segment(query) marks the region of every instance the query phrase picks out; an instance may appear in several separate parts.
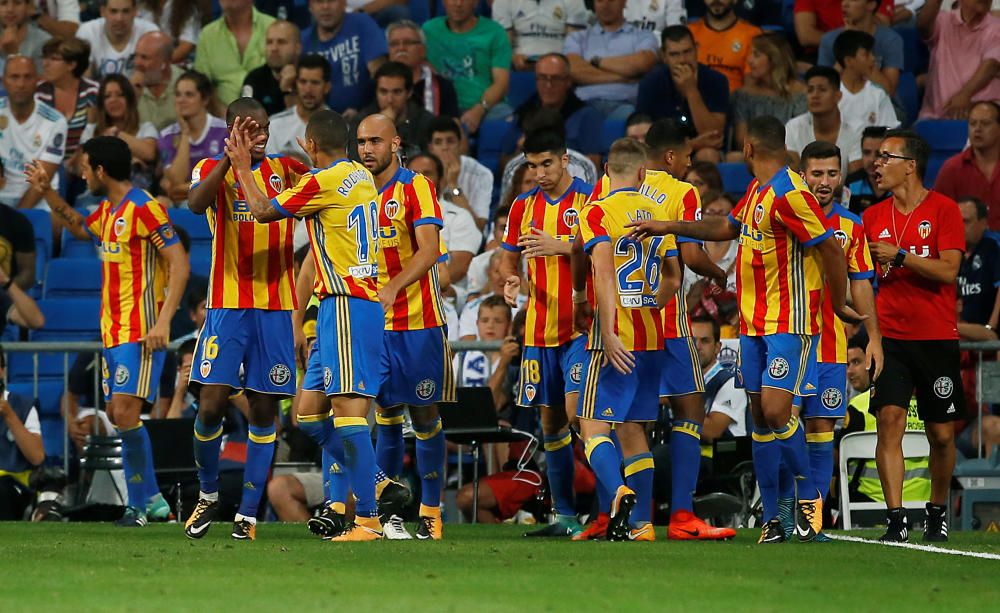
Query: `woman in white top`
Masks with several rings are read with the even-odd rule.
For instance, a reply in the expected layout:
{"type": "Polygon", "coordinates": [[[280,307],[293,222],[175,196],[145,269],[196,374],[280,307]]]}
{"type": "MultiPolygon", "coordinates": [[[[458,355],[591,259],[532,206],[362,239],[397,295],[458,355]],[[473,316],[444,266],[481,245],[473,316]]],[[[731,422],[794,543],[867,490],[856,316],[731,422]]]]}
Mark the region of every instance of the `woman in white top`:
{"type": "Polygon", "coordinates": [[[160,29],[172,38],[175,46],[171,61],[178,64],[183,63],[193,54],[201,31],[203,16],[211,16],[211,2],[207,0],[141,0],[138,4],[138,16],[158,25],[160,29]]]}

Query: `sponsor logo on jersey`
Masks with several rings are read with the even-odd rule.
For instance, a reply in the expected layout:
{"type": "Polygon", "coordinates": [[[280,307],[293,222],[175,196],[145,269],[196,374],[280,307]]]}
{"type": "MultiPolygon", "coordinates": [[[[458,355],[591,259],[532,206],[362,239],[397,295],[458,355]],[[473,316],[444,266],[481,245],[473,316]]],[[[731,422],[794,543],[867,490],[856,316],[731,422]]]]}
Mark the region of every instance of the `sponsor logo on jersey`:
{"type": "Polygon", "coordinates": [[[954,388],[954,384],[951,378],[946,376],[941,376],[934,383],[933,388],[935,395],[942,399],[948,398],[952,395],[954,388]]]}
{"type": "Polygon", "coordinates": [[[271,368],[269,372],[269,378],[272,383],[277,386],[284,386],[291,380],[291,372],[288,366],[282,363],[278,363],[271,368]]]}
{"type": "Polygon", "coordinates": [[[269,178],[269,183],[271,187],[275,192],[279,192],[283,191],[284,186],[281,177],[273,173],[269,178]]]}
{"type": "Polygon", "coordinates": [[[418,383],[415,389],[415,392],[418,398],[422,400],[427,400],[432,397],[436,389],[436,384],[431,378],[425,378],[418,383]]]}
{"type": "Polygon", "coordinates": [[[385,215],[391,219],[397,216],[400,210],[400,204],[396,199],[392,199],[385,203],[383,210],[385,215]]]}
{"type": "Polygon", "coordinates": [[[581,362],[577,362],[572,365],[569,372],[571,381],[576,384],[580,384],[582,377],[582,370],[583,366],[581,362]]]}
{"type": "Polygon", "coordinates": [[[920,237],[924,239],[928,238],[929,234],[931,233],[932,227],[931,223],[927,220],[923,220],[917,227],[918,233],[920,237]]]}
{"type": "Polygon", "coordinates": [[[125,218],[120,217],[115,220],[114,225],[114,232],[116,237],[120,237],[126,230],[127,222],[125,218]]]}
{"type": "Polygon", "coordinates": [[[115,384],[119,386],[126,384],[130,378],[130,374],[128,368],[122,364],[120,364],[116,367],[115,374],[115,384]]]}
{"type": "Polygon", "coordinates": [[[789,364],[784,358],[778,357],[772,360],[769,365],[768,372],[771,377],[779,380],[784,378],[789,373],[789,364]]]}
{"type": "Polygon", "coordinates": [[[842,230],[837,229],[834,233],[835,238],[840,242],[842,249],[846,249],[848,242],[848,235],[842,230]]]}
{"type": "Polygon", "coordinates": [[[578,224],[578,211],[574,208],[568,208],[563,214],[563,221],[567,226],[572,228],[578,224]]]}
{"type": "Polygon", "coordinates": [[[764,217],[765,213],[765,207],[761,204],[757,204],[754,210],[754,220],[756,224],[760,224],[764,217]]]}

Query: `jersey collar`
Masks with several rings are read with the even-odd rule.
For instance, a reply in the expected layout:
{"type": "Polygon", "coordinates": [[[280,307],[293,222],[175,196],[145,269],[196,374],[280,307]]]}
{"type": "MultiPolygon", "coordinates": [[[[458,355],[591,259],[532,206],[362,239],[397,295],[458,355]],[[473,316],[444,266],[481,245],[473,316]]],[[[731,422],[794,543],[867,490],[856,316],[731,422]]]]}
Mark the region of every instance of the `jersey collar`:
{"type": "Polygon", "coordinates": [[[624,187],[608,192],[608,196],[621,192],[638,192],[638,188],[634,187],[624,187]]]}
{"type": "Polygon", "coordinates": [[[383,194],[386,190],[394,185],[397,181],[403,169],[403,165],[398,165],[397,169],[389,181],[378,190],[379,195],[383,194]]]}
{"type": "Polygon", "coordinates": [[[571,182],[569,186],[563,193],[554,200],[549,198],[545,191],[539,188],[539,190],[547,204],[553,205],[558,204],[563,201],[567,194],[568,194],[575,188],[576,179],[574,178],[571,182]]]}

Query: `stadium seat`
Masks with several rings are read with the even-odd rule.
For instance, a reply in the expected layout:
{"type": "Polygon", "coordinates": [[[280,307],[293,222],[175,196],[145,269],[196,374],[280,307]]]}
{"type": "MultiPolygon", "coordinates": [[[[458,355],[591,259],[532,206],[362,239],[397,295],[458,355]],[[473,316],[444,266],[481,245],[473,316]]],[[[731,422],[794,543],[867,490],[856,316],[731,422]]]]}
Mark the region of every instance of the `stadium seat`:
{"type": "Polygon", "coordinates": [[[56,258],[49,263],[45,279],[43,294],[44,298],[100,298],[102,278],[102,262],[95,258],[56,258]]]}
{"type": "Polygon", "coordinates": [[[100,298],[65,298],[63,299],[44,299],[38,301],[38,305],[45,317],[45,327],[30,332],[29,339],[33,341],[89,341],[98,339],[100,332],[100,298]]]}
{"type": "Polygon", "coordinates": [[[494,174],[495,182],[499,180],[499,161],[501,154],[502,143],[507,134],[513,127],[513,119],[493,119],[482,122],[477,137],[478,154],[476,158],[494,174]]]}
{"type": "Polygon", "coordinates": [[[46,457],[45,464],[51,466],[60,465],[66,449],[65,428],[63,420],[60,415],[52,416],[40,417],[40,425],[42,432],[43,443],[46,457]]]}
{"type": "Polygon", "coordinates": [[[60,403],[64,388],[62,381],[40,381],[38,385],[37,402],[36,407],[38,410],[40,417],[51,416],[60,416],[62,413],[60,403]]]}
{"type": "Polygon", "coordinates": [[[97,258],[97,248],[92,240],[79,240],[73,236],[64,228],[61,234],[61,244],[60,257],[67,258],[97,258]]]}
{"type": "Polygon", "coordinates": [[[722,180],[724,190],[728,193],[741,195],[745,192],[752,179],[752,178],[744,162],[730,162],[717,164],[722,180]]]}
{"type": "Polygon", "coordinates": [[[211,244],[206,245],[202,244],[193,244],[190,257],[191,274],[204,277],[208,277],[210,273],[211,261],[211,244]]]}
{"type": "Polygon", "coordinates": [[[533,71],[511,71],[510,76],[510,83],[507,98],[508,103],[515,109],[522,105],[536,93],[536,79],[533,71]]]}
{"type": "Polygon", "coordinates": [[[426,21],[431,18],[431,11],[430,0],[409,0],[408,4],[410,12],[410,18],[418,24],[422,24],[426,21]]]}
{"type": "Polygon", "coordinates": [[[930,188],[934,185],[937,176],[940,171],[943,164],[949,156],[934,154],[932,154],[928,161],[927,167],[924,176],[924,183],[925,187],[930,188]]]}
{"type": "Polygon", "coordinates": [[[625,135],[625,120],[607,119],[603,122],[601,142],[601,154],[606,155],[614,141],[625,135]]]}
{"type": "Polygon", "coordinates": [[[188,233],[193,245],[197,242],[207,241],[211,243],[212,235],[205,215],[198,215],[187,209],[173,208],[168,210],[168,216],[172,224],[182,228],[188,233]]]}
{"type": "MultiPolygon", "coordinates": [[[[38,381],[62,381],[64,370],[67,371],[71,368],[75,358],[74,354],[69,354],[64,360],[64,353],[45,352],[38,354],[38,381]]],[[[23,352],[10,352],[8,356],[8,366],[7,373],[9,383],[31,383],[35,376],[35,365],[34,354],[23,352]]]]}
{"type": "Polygon", "coordinates": [[[913,129],[929,143],[933,154],[950,156],[963,150],[968,140],[968,122],[963,120],[921,120],[913,124],[913,129]]]}
{"type": "Polygon", "coordinates": [[[915,77],[913,73],[909,72],[901,72],[896,93],[896,98],[901,104],[906,115],[902,122],[903,127],[908,126],[914,123],[919,115],[920,103],[919,94],[915,77]]]}
{"type": "Polygon", "coordinates": [[[900,36],[903,41],[903,50],[904,56],[903,71],[915,74],[920,74],[926,72],[928,68],[929,54],[929,50],[915,27],[898,26],[893,28],[900,36]]]}
{"type": "Polygon", "coordinates": [[[46,267],[53,254],[53,229],[50,211],[38,209],[18,209],[21,213],[27,217],[33,228],[35,240],[36,264],[36,279],[39,284],[44,277],[46,267]]]}
{"type": "MultiPolygon", "coordinates": [[[[841,514],[844,530],[851,530],[853,525],[851,518],[852,511],[885,511],[885,502],[850,502],[849,484],[852,476],[848,473],[848,461],[853,460],[865,460],[874,462],[877,433],[872,430],[847,434],[841,439],[839,455],[839,470],[841,514]]],[[[921,431],[908,431],[903,434],[902,446],[904,458],[919,458],[929,456],[930,449],[925,433],[921,431]]],[[[903,507],[910,509],[924,509],[925,501],[903,501],[903,507]]]]}

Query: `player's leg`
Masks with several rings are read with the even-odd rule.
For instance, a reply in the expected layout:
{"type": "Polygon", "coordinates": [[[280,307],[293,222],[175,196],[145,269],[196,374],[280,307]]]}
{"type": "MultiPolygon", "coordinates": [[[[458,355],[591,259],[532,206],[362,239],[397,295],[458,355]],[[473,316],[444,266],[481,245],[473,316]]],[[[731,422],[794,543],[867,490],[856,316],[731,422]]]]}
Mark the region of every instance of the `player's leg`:
{"type": "Polygon", "coordinates": [[[382,527],[379,517],[375,486],[379,472],[366,418],[371,402],[371,398],[352,394],[332,397],[334,425],[343,443],[345,460],[351,488],[356,499],[355,518],[353,524],[348,525],[342,533],[332,540],[376,540],[382,538],[382,527]]]}
{"type": "Polygon", "coordinates": [[[417,469],[421,479],[421,501],[419,512],[420,524],[417,531],[417,538],[424,540],[429,539],[440,540],[442,536],[441,499],[443,484],[444,466],[446,459],[446,443],[437,405],[433,404],[427,406],[411,407],[410,411],[416,438],[415,447],[417,469]]]}
{"type": "Polygon", "coordinates": [[[345,523],[346,506],[349,489],[349,483],[345,470],[342,441],[333,426],[330,400],[322,391],[299,390],[297,405],[297,417],[302,428],[315,430],[311,437],[323,439],[321,443],[324,499],[321,511],[314,517],[308,518],[307,524],[311,532],[322,537],[331,537],[342,529],[345,523]],[[310,416],[303,422],[303,416],[310,416]]]}
{"type": "Polygon", "coordinates": [[[233,525],[232,537],[237,540],[254,540],[259,503],[264,493],[274,451],[276,436],[276,419],[280,397],[272,394],[256,392],[248,390],[247,397],[249,408],[249,431],[241,500],[233,525]]]}
{"type": "Polygon", "coordinates": [[[405,402],[394,397],[393,374],[405,369],[406,365],[399,363],[395,345],[397,340],[403,341],[398,332],[386,331],[384,335],[379,367],[380,392],[376,402],[376,456],[379,467],[392,479],[399,480],[402,476],[405,446],[403,436],[403,430],[405,419],[405,402]]]}

